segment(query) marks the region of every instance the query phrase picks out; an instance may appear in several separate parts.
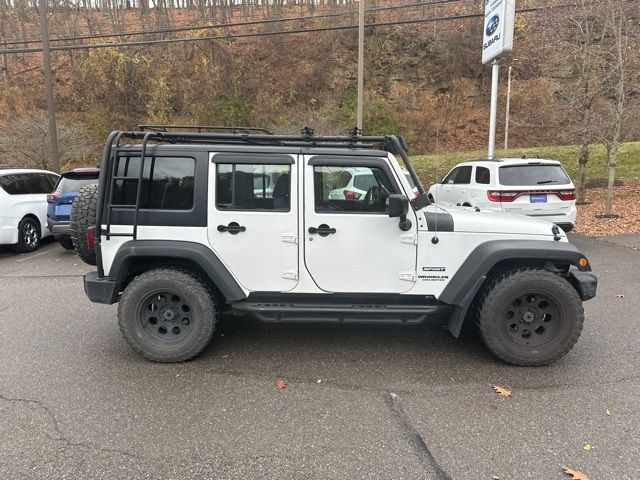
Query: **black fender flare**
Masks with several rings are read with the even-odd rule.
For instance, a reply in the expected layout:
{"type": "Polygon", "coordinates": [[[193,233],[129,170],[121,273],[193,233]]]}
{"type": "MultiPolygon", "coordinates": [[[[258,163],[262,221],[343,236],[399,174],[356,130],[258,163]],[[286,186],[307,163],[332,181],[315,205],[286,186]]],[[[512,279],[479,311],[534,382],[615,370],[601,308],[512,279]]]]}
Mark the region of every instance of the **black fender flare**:
{"type": "Polygon", "coordinates": [[[123,284],[129,271],[129,266],[134,260],[142,258],[160,258],[184,260],[192,261],[202,268],[205,273],[222,294],[227,302],[243,300],[247,297],[239,284],[215,253],[207,246],[196,242],[167,240],[137,240],[126,242],[120,246],[111,265],[107,279],[119,286],[123,284]]]}
{"type": "Polygon", "coordinates": [[[565,264],[576,267],[580,272],[591,272],[590,263],[580,267],[580,260],[586,257],[571,243],[546,240],[493,240],[482,243],[472,251],[453,276],[437,300],[457,307],[449,320],[449,329],[454,336],[458,338],[469,307],[485,281],[492,268],[504,261],[547,262],[565,264]]]}

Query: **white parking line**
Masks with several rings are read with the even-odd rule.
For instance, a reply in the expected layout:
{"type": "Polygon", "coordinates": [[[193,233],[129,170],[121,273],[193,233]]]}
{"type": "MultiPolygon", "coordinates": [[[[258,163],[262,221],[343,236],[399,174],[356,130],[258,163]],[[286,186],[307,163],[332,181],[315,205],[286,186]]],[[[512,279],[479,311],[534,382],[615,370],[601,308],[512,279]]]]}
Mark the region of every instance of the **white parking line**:
{"type": "Polygon", "coordinates": [[[16,259],[16,262],[22,262],[42,255],[53,254],[57,253],[55,247],[51,249],[32,254],[27,255],[25,254],[22,258],[16,259]]]}

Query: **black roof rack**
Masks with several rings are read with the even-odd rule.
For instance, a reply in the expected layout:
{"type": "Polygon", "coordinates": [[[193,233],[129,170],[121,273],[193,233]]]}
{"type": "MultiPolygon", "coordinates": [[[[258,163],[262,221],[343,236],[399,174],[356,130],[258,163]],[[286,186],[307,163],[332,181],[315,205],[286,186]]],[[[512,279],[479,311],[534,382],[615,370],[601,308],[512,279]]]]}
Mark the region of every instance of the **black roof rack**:
{"type": "Polygon", "coordinates": [[[138,125],[138,129],[142,131],[168,132],[171,131],[185,131],[192,130],[199,133],[206,132],[225,132],[233,134],[254,133],[261,133],[269,135],[273,133],[264,128],[235,126],[213,126],[199,125],[151,124],[146,124],[144,125],[138,125]]]}

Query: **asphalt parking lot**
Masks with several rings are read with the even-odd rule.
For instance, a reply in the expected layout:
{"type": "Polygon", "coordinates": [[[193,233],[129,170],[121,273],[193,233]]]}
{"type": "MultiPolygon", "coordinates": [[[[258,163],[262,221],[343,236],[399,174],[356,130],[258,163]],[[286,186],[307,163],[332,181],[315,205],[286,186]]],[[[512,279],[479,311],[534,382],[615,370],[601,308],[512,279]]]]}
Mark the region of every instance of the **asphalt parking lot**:
{"type": "Polygon", "coordinates": [[[545,368],[516,368],[496,362],[476,339],[455,340],[438,325],[401,327],[294,325],[268,326],[246,317],[226,317],[207,352],[194,361],[182,364],[153,364],[135,355],[120,336],[116,321],[116,306],[92,305],[83,294],[82,275],[90,269],[72,253],[51,242],[33,254],[19,255],[0,248],[0,479],[117,478],[224,479],[228,478],[301,479],[556,479],[568,478],[560,468],[567,465],[582,471],[592,479],[640,479],[640,251],[609,242],[572,236],[572,240],[588,255],[600,282],[598,298],[585,304],[587,318],[583,335],[574,350],[560,362],[545,368]],[[491,384],[503,385],[514,392],[508,399],[493,393],[491,384]],[[273,386],[277,378],[289,383],[282,391],[273,386]]]}

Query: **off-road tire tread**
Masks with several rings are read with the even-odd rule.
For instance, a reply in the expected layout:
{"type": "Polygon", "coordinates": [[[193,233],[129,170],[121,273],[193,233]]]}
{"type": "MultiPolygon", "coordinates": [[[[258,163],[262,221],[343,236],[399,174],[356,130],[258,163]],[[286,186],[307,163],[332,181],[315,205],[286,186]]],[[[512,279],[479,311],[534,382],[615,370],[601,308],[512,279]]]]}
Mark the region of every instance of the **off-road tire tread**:
{"type": "Polygon", "coordinates": [[[485,344],[495,357],[507,363],[518,366],[543,366],[553,363],[565,355],[574,347],[580,336],[583,328],[584,316],[582,302],[576,290],[570,283],[559,275],[539,267],[522,267],[504,271],[490,279],[488,284],[484,287],[481,295],[476,305],[476,326],[485,344]],[[576,327],[561,351],[535,361],[531,360],[523,360],[505,352],[494,336],[490,334],[487,323],[483,322],[483,308],[491,303],[492,298],[498,297],[501,291],[510,287],[510,283],[522,275],[529,280],[533,277],[543,277],[545,282],[553,282],[557,287],[566,291],[566,301],[573,303],[573,307],[579,314],[576,320],[576,327]]]}
{"type": "Polygon", "coordinates": [[[70,217],[71,237],[74,249],[78,256],[86,263],[90,265],[96,265],[96,257],[95,250],[87,247],[86,232],[88,227],[96,224],[96,212],[98,196],[98,185],[87,185],[81,188],[73,202],[70,217]]]}
{"type": "Polygon", "coordinates": [[[120,299],[118,307],[118,324],[124,339],[131,348],[146,359],[156,362],[165,363],[172,363],[188,361],[198,356],[210,343],[214,335],[217,322],[216,309],[216,304],[210,288],[188,270],[161,268],[147,271],[139,275],[130,282],[125,289],[120,299]],[[135,340],[125,320],[125,314],[131,302],[135,302],[136,311],[140,298],[136,298],[138,290],[150,283],[158,280],[165,281],[175,281],[190,290],[200,301],[205,314],[197,320],[203,322],[204,327],[200,335],[191,348],[179,354],[173,355],[158,355],[148,351],[140,346],[135,340]]]}

